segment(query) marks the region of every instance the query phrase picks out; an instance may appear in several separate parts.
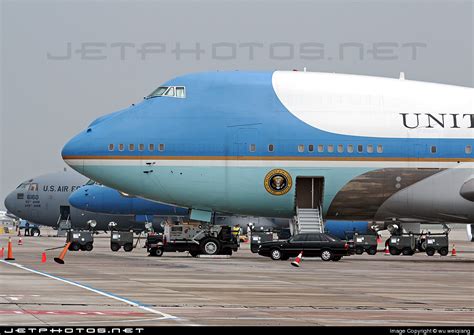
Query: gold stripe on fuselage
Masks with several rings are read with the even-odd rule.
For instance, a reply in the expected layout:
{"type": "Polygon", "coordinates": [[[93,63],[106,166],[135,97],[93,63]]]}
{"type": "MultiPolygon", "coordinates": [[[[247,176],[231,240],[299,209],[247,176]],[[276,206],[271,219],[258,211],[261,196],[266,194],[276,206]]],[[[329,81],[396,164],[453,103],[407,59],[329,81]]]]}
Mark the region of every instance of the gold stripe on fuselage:
{"type": "Polygon", "coordinates": [[[470,162],[474,162],[474,158],[439,158],[435,157],[431,158],[420,158],[398,157],[330,157],[328,156],[320,157],[272,156],[63,156],[63,160],[227,160],[260,161],[270,161],[274,160],[281,161],[362,161],[382,161],[405,162],[470,162]]]}

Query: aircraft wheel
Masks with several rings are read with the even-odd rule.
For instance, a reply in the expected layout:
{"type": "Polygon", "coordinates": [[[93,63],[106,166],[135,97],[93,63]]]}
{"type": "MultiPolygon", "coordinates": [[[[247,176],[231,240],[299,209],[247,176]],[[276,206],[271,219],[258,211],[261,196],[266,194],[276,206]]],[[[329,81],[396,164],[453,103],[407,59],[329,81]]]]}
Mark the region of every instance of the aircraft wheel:
{"type": "Polygon", "coordinates": [[[30,231],[30,235],[33,236],[38,237],[36,236],[40,236],[40,230],[37,228],[32,228],[30,231]]]}

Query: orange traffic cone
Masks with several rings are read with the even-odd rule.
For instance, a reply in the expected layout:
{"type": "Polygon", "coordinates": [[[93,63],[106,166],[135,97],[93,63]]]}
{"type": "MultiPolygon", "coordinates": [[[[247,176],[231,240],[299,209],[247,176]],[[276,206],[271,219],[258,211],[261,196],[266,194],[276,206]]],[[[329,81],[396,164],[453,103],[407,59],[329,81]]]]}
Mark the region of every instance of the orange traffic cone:
{"type": "Polygon", "coordinates": [[[387,244],[384,251],[384,255],[390,255],[389,248],[387,244]]]}
{"type": "Polygon", "coordinates": [[[453,246],[451,256],[456,256],[457,254],[455,246],[455,244],[453,244],[453,246]]]}
{"type": "Polygon", "coordinates": [[[6,260],[15,260],[15,258],[13,256],[12,246],[11,237],[9,237],[7,248],[8,249],[7,252],[7,258],[4,259],[6,260]]]}
{"type": "Polygon", "coordinates": [[[4,248],[3,246],[0,250],[0,258],[3,258],[4,256],[4,248]]]}
{"type": "Polygon", "coordinates": [[[55,257],[54,260],[55,261],[60,264],[64,264],[64,258],[71,243],[72,242],[68,242],[63,249],[59,256],[60,257],[55,257]]]}
{"type": "Polygon", "coordinates": [[[21,235],[20,238],[18,242],[18,245],[23,245],[22,239],[21,235]]]}
{"type": "Polygon", "coordinates": [[[291,266],[292,265],[296,267],[300,267],[300,264],[302,260],[303,252],[302,250],[293,262],[291,262],[291,266]]]}
{"type": "Polygon", "coordinates": [[[41,263],[45,263],[47,258],[46,257],[46,252],[43,252],[42,254],[41,263]]]}

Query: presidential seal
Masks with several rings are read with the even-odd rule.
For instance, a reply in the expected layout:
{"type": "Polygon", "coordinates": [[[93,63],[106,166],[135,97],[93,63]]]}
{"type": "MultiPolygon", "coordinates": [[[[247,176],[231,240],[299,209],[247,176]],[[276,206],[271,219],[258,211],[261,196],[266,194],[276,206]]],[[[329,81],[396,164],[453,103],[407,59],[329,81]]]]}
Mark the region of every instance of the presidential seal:
{"type": "Polygon", "coordinates": [[[283,195],[289,192],[291,188],[292,184],[292,179],[289,173],[282,169],[274,169],[268,173],[265,177],[264,184],[266,190],[270,193],[274,195],[283,195]]]}

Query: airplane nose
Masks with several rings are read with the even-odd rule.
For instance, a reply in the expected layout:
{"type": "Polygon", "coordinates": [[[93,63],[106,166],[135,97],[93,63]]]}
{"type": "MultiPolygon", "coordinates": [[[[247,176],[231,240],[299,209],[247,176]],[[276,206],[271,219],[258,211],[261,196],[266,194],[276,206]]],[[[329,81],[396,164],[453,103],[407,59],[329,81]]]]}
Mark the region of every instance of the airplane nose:
{"type": "Polygon", "coordinates": [[[81,188],[81,189],[77,190],[70,195],[68,199],[70,205],[78,209],[85,210],[87,210],[89,206],[89,195],[87,191],[81,188]]]}
{"type": "Polygon", "coordinates": [[[5,199],[4,202],[5,207],[9,212],[14,213],[16,212],[16,201],[17,201],[15,192],[11,192],[5,199]]]}
{"type": "Polygon", "coordinates": [[[74,137],[65,144],[62,150],[61,154],[64,161],[72,168],[80,173],[84,173],[84,156],[87,156],[89,152],[88,151],[90,148],[90,137],[88,133],[92,130],[89,127],[86,132],[82,132],[74,137]]]}

